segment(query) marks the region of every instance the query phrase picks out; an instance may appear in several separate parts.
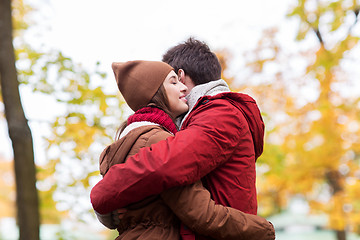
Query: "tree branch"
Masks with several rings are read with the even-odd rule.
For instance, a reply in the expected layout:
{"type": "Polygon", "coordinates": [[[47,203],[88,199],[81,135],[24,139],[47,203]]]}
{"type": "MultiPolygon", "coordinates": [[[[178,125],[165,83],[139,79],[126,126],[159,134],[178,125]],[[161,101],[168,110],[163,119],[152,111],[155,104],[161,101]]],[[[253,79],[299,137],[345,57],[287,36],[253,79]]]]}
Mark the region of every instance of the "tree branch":
{"type": "Polygon", "coordinates": [[[354,22],[349,28],[348,34],[350,34],[354,26],[357,24],[358,20],[359,13],[360,9],[360,7],[357,7],[354,11],[355,16],[355,20],[354,22]]]}
{"type": "Polygon", "coordinates": [[[324,46],[324,42],[321,34],[319,29],[317,28],[313,28],[314,31],[321,45],[324,46]]]}

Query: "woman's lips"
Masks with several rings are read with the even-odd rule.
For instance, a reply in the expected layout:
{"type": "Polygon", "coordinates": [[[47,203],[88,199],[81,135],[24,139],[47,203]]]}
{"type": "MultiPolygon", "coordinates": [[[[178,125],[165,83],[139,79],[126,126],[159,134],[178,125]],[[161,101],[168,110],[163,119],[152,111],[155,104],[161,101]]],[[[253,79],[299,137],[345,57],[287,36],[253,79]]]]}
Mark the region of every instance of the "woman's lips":
{"type": "Polygon", "coordinates": [[[185,101],[183,102],[187,102],[187,98],[186,100],[185,95],[183,95],[179,97],[179,99],[185,101]]]}

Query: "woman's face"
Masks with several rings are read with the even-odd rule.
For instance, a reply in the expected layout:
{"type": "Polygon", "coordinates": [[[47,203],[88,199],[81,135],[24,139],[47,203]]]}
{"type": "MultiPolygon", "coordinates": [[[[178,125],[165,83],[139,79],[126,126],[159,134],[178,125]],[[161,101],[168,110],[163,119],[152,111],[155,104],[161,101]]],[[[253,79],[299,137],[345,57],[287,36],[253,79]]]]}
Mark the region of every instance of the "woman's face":
{"type": "Polygon", "coordinates": [[[185,92],[187,91],[187,87],[178,80],[178,77],[173,70],[167,76],[163,83],[167,96],[169,102],[169,106],[171,113],[174,118],[188,111],[188,108],[187,101],[185,98],[185,92]]]}

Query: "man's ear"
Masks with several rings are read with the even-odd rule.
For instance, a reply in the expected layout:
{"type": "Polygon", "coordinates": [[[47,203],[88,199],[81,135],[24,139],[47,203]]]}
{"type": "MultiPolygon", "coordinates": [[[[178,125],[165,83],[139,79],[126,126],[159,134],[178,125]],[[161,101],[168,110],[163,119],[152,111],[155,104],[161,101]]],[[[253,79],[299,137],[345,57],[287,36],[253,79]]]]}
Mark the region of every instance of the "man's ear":
{"type": "Polygon", "coordinates": [[[180,82],[184,83],[185,73],[183,69],[179,69],[178,72],[178,77],[180,82]]]}
{"type": "Polygon", "coordinates": [[[188,92],[190,92],[192,88],[196,87],[195,86],[194,82],[193,81],[190,77],[189,75],[186,75],[184,70],[183,69],[179,69],[178,72],[178,77],[180,82],[184,84],[185,84],[188,89],[188,92]]]}

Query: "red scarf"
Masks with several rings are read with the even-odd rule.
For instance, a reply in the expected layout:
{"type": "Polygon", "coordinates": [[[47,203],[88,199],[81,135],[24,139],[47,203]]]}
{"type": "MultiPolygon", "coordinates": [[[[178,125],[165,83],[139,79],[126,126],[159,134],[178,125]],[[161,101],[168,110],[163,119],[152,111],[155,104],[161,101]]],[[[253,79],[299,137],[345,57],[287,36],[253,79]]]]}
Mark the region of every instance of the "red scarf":
{"type": "Polygon", "coordinates": [[[168,114],[167,114],[161,109],[157,107],[153,106],[149,106],[140,109],[133,114],[133,115],[128,118],[128,125],[134,122],[137,122],[146,121],[158,124],[165,128],[170,132],[174,134],[178,131],[175,124],[172,120],[168,114]]]}

